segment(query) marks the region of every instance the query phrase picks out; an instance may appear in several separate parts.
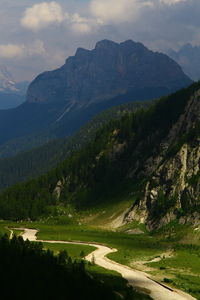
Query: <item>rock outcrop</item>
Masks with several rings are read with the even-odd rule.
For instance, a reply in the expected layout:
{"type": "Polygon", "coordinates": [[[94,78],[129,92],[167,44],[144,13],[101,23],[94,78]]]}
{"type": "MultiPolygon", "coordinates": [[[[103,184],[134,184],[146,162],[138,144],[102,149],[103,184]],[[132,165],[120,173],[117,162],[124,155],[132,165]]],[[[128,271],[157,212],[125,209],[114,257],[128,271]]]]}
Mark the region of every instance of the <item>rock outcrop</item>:
{"type": "Polygon", "coordinates": [[[189,100],[184,112],[176,123],[172,127],[168,135],[160,145],[160,150],[157,156],[149,158],[144,168],[146,171],[146,175],[149,179],[146,183],[143,193],[143,197],[138,200],[129,210],[124,218],[124,222],[128,222],[135,220],[147,224],[148,229],[159,228],[178,217],[181,223],[191,222],[196,225],[200,223],[200,89],[189,100]]]}

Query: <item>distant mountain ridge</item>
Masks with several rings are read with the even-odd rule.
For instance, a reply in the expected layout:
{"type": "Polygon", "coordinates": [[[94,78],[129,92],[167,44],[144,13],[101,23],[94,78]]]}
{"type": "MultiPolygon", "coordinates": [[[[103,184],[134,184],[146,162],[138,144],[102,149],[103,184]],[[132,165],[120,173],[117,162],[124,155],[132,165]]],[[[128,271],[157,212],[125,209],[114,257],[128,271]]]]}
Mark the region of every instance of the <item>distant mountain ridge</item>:
{"type": "Polygon", "coordinates": [[[32,145],[32,135],[36,136],[45,131],[44,137],[40,140],[40,144],[47,142],[53,138],[61,138],[71,135],[76,131],[86,122],[99,112],[107,108],[132,101],[139,101],[157,98],[189,85],[192,81],[184,74],[179,65],[167,56],[163,54],[150,51],[145,46],[140,43],[136,43],[130,40],[119,44],[108,40],[104,40],[97,43],[95,49],[91,50],[92,51],[79,48],[74,56],[67,59],[65,65],[59,69],[41,74],[30,84],[27,94],[27,101],[17,108],[6,112],[0,111],[0,145],[7,147],[6,143],[14,140],[16,144],[24,138],[32,145]],[[6,131],[1,129],[6,127],[6,131]]]}
{"type": "Polygon", "coordinates": [[[25,102],[25,96],[28,86],[29,82],[26,81],[17,83],[14,78],[10,71],[4,66],[0,64],[0,109],[8,109],[16,107],[24,102],[25,102]]]}
{"type": "Polygon", "coordinates": [[[193,46],[189,43],[183,45],[178,51],[170,50],[166,53],[173,59],[182,67],[184,72],[194,80],[199,80],[200,78],[200,46],[193,46]]]}
{"type": "Polygon", "coordinates": [[[0,91],[7,92],[18,92],[18,90],[16,86],[15,80],[14,80],[13,76],[5,66],[1,65],[0,66],[0,91]]]}

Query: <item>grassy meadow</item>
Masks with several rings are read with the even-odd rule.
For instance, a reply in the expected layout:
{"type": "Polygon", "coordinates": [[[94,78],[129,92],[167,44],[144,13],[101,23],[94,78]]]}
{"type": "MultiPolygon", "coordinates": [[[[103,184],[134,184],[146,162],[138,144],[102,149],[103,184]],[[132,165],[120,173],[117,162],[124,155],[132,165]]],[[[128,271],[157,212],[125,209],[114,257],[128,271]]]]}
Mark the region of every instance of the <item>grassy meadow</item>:
{"type": "MultiPolygon", "coordinates": [[[[0,222],[0,233],[9,233],[8,227],[21,227],[34,228],[38,229],[38,239],[47,240],[79,241],[103,244],[118,249],[118,251],[108,255],[109,258],[118,262],[149,273],[152,278],[171,286],[179,288],[187,292],[200,299],[200,230],[187,225],[180,225],[174,222],[155,232],[150,233],[145,230],[144,226],[133,223],[114,231],[100,227],[96,227],[74,222],[65,224],[54,224],[46,222],[27,222],[13,223],[5,222],[0,222]],[[138,234],[128,234],[135,231],[138,234]]],[[[44,243],[44,248],[49,249],[57,253],[61,250],[66,250],[73,259],[81,259],[81,251],[85,256],[95,249],[89,246],[79,245],[54,244],[44,243]]]]}

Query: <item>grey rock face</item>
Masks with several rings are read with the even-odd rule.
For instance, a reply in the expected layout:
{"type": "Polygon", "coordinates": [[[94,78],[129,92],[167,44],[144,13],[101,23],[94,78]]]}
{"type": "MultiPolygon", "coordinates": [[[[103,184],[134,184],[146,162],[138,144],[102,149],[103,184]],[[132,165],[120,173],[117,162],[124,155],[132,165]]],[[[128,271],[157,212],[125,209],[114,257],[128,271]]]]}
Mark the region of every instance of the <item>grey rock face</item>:
{"type": "Polygon", "coordinates": [[[124,222],[128,222],[135,220],[146,224],[149,230],[162,227],[175,219],[179,218],[181,224],[192,221],[191,223],[195,225],[200,225],[199,209],[200,201],[200,135],[199,131],[200,117],[200,89],[189,100],[184,112],[176,123],[172,127],[167,137],[163,141],[160,146],[159,155],[148,160],[145,167],[146,174],[150,180],[146,184],[143,196],[138,202],[132,206],[126,215],[124,222]],[[171,147],[180,143],[180,137],[185,137],[190,136],[181,143],[179,149],[169,156],[166,154],[171,147]],[[158,217],[160,213],[158,209],[162,200],[162,208],[166,205],[166,213],[158,217]],[[196,134],[191,134],[191,130],[196,130],[196,134]],[[157,218],[153,218],[156,213],[157,218]],[[165,146],[163,149],[163,143],[165,146]]]}
{"type": "Polygon", "coordinates": [[[97,43],[95,49],[90,51],[78,47],[75,56],[69,57],[61,68],[51,72],[46,72],[38,76],[31,84],[28,90],[27,99],[28,103],[36,103],[63,102],[70,105],[75,103],[79,106],[87,106],[93,103],[98,103],[126,93],[131,90],[137,89],[154,88],[163,88],[170,92],[178,89],[190,84],[191,80],[185,75],[177,63],[176,63],[166,55],[148,50],[145,46],[140,43],[136,43],[130,40],[124,42],[120,44],[107,40],[104,40],[97,43]]]}

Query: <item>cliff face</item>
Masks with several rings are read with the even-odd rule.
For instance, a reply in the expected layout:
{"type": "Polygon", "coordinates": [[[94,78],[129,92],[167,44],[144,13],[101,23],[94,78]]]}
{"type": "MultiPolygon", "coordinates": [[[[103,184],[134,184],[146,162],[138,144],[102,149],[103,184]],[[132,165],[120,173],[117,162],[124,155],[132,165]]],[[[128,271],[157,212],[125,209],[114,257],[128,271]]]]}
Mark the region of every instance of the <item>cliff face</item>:
{"type": "Polygon", "coordinates": [[[129,210],[124,219],[124,222],[129,222],[134,219],[147,224],[148,229],[158,228],[177,218],[182,224],[189,221],[195,224],[200,224],[200,89],[189,100],[184,112],[176,123],[172,127],[168,135],[160,144],[159,154],[154,157],[150,157],[146,162],[144,168],[146,172],[147,181],[143,191],[143,195],[129,210]]]}
{"type": "Polygon", "coordinates": [[[103,101],[113,98],[119,95],[125,94],[129,91],[134,90],[154,89],[162,90],[162,94],[166,94],[185,86],[191,83],[190,79],[184,74],[178,64],[164,54],[152,52],[143,45],[130,40],[119,44],[105,40],[97,43],[95,48],[91,51],[79,48],[74,56],[67,59],[65,65],[59,69],[52,72],[46,72],[38,76],[32,83],[29,88],[27,95],[27,101],[30,103],[62,101],[71,106],[76,104],[79,106],[85,106],[103,101]]]}

